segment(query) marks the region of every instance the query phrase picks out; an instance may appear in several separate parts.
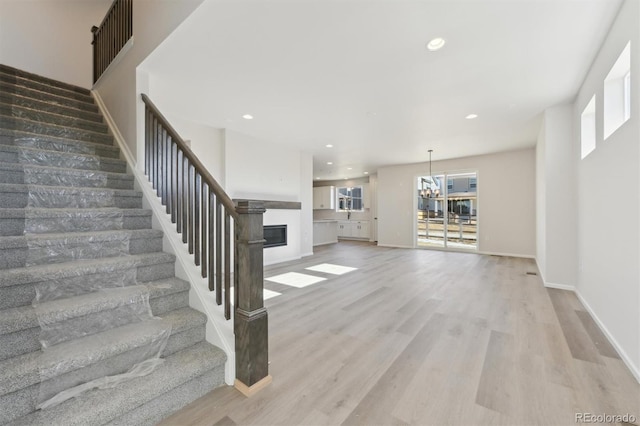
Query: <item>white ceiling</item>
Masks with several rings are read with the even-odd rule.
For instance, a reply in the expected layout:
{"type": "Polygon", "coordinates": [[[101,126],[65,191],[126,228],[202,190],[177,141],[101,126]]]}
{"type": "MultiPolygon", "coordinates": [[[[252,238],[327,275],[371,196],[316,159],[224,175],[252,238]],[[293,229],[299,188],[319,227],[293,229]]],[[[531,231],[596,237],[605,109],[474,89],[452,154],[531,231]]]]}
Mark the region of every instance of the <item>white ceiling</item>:
{"type": "Polygon", "coordinates": [[[362,176],[365,171],[374,173],[379,166],[427,161],[430,148],[436,160],[502,151],[534,146],[544,108],[572,100],[620,6],[622,0],[486,0],[358,1],[354,0],[242,1],[208,0],[149,57],[144,66],[163,87],[172,87],[173,114],[216,127],[229,128],[269,141],[295,147],[313,153],[315,178],[334,179],[362,176]],[[437,36],[447,39],[443,49],[430,53],[424,45],[437,36]],[[254,115],[254,120],[242,120],[243,113],[254,115]],[[479,115],[475,120],[464,119],[471,112],[479,115]]]}

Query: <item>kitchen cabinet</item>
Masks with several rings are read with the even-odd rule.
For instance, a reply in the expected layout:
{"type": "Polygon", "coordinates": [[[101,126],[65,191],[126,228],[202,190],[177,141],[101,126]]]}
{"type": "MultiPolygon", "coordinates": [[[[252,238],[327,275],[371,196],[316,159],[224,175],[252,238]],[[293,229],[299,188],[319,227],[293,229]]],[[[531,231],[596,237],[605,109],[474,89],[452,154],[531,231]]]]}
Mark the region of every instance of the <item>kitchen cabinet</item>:
{"type": "Polygon", "coordinates": [[[335,192],[335,186],[325,186],[321,187],[313,187],[313,210],[328,209],[335,210],[335,201],[336,197],[335,192]]]}
{"type": "Polygon", "coordinates": [[[369,240],[370,236],[369,229],[370,231],[369,221],[338,221],[338,238],[364,239],[369,240]]]}
{"type": "Polygon", "coordinates": [[[318,220],[313,222],[313,246],[323,245],[324,244],[336,243],[338,238],[337,233],[337,220],[318,220]]]}

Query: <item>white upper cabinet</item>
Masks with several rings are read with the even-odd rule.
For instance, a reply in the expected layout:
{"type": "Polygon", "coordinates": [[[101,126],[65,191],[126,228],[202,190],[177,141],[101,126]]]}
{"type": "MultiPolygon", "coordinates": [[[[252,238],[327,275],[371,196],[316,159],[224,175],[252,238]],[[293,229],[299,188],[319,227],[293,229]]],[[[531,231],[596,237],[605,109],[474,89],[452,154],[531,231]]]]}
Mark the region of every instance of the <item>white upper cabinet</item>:
{"type": "Polygon", "coordinates": [[[313,210],[328,209],[335,210],[335,199],[336,199],[334,186],[325,186],[321,187],[313,187],[313,210]]]}

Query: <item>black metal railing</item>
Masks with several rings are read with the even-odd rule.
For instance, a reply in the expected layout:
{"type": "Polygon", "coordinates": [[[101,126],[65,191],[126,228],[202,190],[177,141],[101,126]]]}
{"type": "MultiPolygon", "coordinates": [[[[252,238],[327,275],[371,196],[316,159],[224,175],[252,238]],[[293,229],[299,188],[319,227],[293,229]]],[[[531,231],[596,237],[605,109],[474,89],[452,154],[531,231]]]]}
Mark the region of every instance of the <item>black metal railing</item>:
{"type": "Polygon", "coordinates": [[[187,244],[189,253],[195,255],[195,264],[200,267],[202,278],[208,278],[209,290],[216,292],[216,301],[219,306],[224,298],[225,319],[230,319],[230,298],[232,241],[236,239],[235,222],[238,217],[234,203],[156,107],[146,95],[142,93],[142,98],[146,106],[145,123],[145,172],[161,200],[176,227],[177,231],[182,234],[182,241],[187,244]]]}
{"type": "Polygon", "coordinates": [[[99,26],[93,26],[91,30],[93,34],[93,83],[97,81],[125,45],[133,35],[133,0],[115,0],[106,14],[102,22],[99,26]]]}

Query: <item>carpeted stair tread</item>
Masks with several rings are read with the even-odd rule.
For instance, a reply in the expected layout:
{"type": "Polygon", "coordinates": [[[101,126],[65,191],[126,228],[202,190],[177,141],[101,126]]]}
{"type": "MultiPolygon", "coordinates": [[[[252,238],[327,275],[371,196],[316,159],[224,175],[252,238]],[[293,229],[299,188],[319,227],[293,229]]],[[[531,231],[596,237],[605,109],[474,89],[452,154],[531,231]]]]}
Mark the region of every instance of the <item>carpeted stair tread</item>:
{"type": "Polygon", "coordinates": [[[95,274],[129,269],[141,266],[149,266],[158,264],[175,262],[175,256],[171,254],[163,252],[154,252],[127,256],[85,260],[65,263],[64,265],[59,264],[41,265],[32,266],[28,268],[20,268],[0,270],[0,288],[44,281],[53,277],[60,278],[71,277],[75,277],[79,275],[91,275],[95,274]]]}
{"type": "Polygon", "coordinates": [[[48,185],[53,185],[58,186],[62,184],[71,186],[102,187],[116,189],[133,189],[133,184],[134,180],[133,176],[125,173],[107,172],[109,171],[79,169],[27,164],[13,163],[9,163],[0,161],[0,183],[18,183],[48,185]]]}
{"type": "Polygon", "coordinates": [[[30,132],[40,135],[54,136],[59,137],[106,144],[110,145],[113,144],[113,136],[108,133],[72,128],[62,125],[48,123],[25,118],[5,115],[0,112],[0,128],[30,132]]]}
{"type": "Polygon", "coordinates": [[[48,377],[60,376],[101,362],[116,356],[152,343],[167,326],[171,326],[171,336],[175,336],[189,328],[200,327],[204,326],[207,316],[191,308],[182,308],[151,320],[133,323],[81,338],[55,345],[46,350],[46,356],[42,357],[42,352],[34,352],[0,362],[0,395],[8,394],[40,382],[41,372],[46,371],[48,377]],[[69,353],[75,354],[72,360],[67,357],[69,353]]]}
{"type": "Polygon", "coordinates": [[[120,257],[143,253],[158,252],[162,250],[162,243],[163,231],[151,229],[141,229],[133,230],[123,229],[117,230],[44,234],[0,237],[0,270],[23,267],[31,267],[42,264],[58,264],[63,267],[68,263],[77,261],[109,257],[120,257]]]}
{"type": "MultiPolygon", "coordinates": [[[[49,317],[60,317],[60,321],[75,318],[110,309],[119,306],[118,301],[125,297],[133,297],[137,295],[148,293],[150,299],[158,298],[189,290],[190,286],[188,282],[175,278],[171,278],[133,286],[112,288],[107,291],[90,293],[70,298],[55,300],[39,304],[37,316],[34,306],[29,305],[10,309],[0,310],[0,335],[13,333],[35,327],[39,327],[38,315],[45,315],[49,317]]],[[[155,316],[159,313],[154,311],[155,316]]]]}
{"type": "Polygon", "coordinates": [[[99,114],[99,108],[93,101],[89,102],[82,100],[75,99],[36,89],[31,87],[14,85],[7,81],[0,80],[0,91],[12,96],[19,96],[69,108],[80,109],[88,111],[95,114],[99,114]]]}
{"type": "Polygon", "coordinates": [[[53,218],[67,218],[72,215],[76,216],[89,217],[93,215],[99,216],[111,213],[118,215],[135,217],[133,216],[151,217],[152,213],[150,209],[137,209],[99,208],[75,209],[53,208],[0,208],[0,219],[17,218],[36,218],[40,217],[53,218]]]}
{"type": "Polygon", "coordinates": [[[17,88],[26,88],[48,94],[49,95],[54,95],[62,98],[66,98],[75,100],[90,104],[94,102],[93,98],[90,93],[80,93],[80,92],[55,85],[13,74],[5,72],[0,68],[0,81],[10,84],[17,88]]]}
{"type": "Polygon", "coordinates": [[[97,363],[126,352],[152,343],[169,324],[157,319],[130,324],[93,335],[63,343],[48,349],[45,357],[42,352],[34,352],[0,362],[0,395],[5,395],[41,382],[41,372],[52,372],[45,377],[56,377],[97,363]],[[70,359],[66,355],[70,353],[75,355],[70,359]]]}
{"type": "Polygon", "coordinates": [[[25,236],[20,236],[0,237],[0,250],[12,248],[28,247],[30,243],[34,245],[40,245],[49,243],[54,244],[64,243],[73,245],[88,244],[97,244],[110,241],[128,241],[136,239],[158,238],[163,236],[163,231],[152,229],[130,230],[123,229],[121,230],[97,231],[84,232],[64,233],[38,234],[25,236]]]}
{"type": "Polygon", "coordinates": [[[93,155],[108,158],[119,159],[120,149],[113,145],[108,145],[100,143],[57,137],[10,129],[0,129],[0,145],[13,146],[20,148],[29,148],[47,151],[61,152],[78,154],[93,155]]]}
{"type": "Polygon", "coordinates": [[[28,233],[33,234],[67,232],[85,232],[124,229],[146,229],[151,227],[151,211],[147,209],[121,209],[113,207],[105,208],[70,209],[58,208],[0,208],[0,236],[19,236],[28,233]]]}
{"type": "Polygon", "coordinates": [[[15,93],[10,93],[5,90],[1,90],[4,84],[0,81],[0,101],[11,105],[34,109],[40,111],[63,115],[65,116],[81,118],[81,119],[97,123],[103,123],[104,121],[101,115],[96,111],[76,108],[72,106],[68,106],[37,99],[15,93]]]}
{"type": "Polygon", "coordinates": [[[78,208],[115,207],[132,208],[140,208],[142,204],[141,192],[133,190],[102,188],[55,186],[0,183],[0,204],[10,208],[37,207],[63,208],[71,206],[78,208]]]}
{"type": "Polygon", "coordinates": [[[91,120],[86,120],[82,118],[71,115],[61,114],[39,110],[18,105],[4,101],[0,96],[0,115],[26,119],[43,123],[51,124],[70,127],[75,129],[86,130],[102,133],[108,133],[108,126],[104,123],[91,120]]]}
{"type": "Polygon", "coordinates": [[[52,86],[57,87],[89,96],[91,93],[89,89],[79,86],[63,82],[46,77],[9,66],[8,65],[0,64],[0,72],[14,76],[17,78],[22,78],[28,80],[35,81],[52,86]]]}
{"type": "Polygon", "coordinates": [[[8,163],[14,163],[35,165],[54,166],[64,165],[64,168],[70,168],[86,170],[96,170],[118,172],[122,173],[126,171],[126,161],[114,158],[103,157],[93,154],[46,150],[34,148],[0,144],[0,161],[8,163]]]}
{"type": "MultiPolygon", "coordinates": [[[[211,383],[207,388],[202,390],[203,394],[223,384],[223,367],[227,357],[223,351],[205,342],[201,343],[167,357],[163,365],[147,376],[133,379],[116,388],[90,391],[87,394],[42,411],[35,412],[14,421],[14,426],[40,425],[73,426],[105,424],[118,419],[125,413],[132,411],[166,394],[171,397],[171,392],[180,387],[210,371],[218,368],[220,381],[211,383]]],[[[149,415],[153,416],[153,410],[162,411],[162,405],[155,407],[149,407],[149,415]]],[[[141,417],[148,418],[147,414],[141,417]]]]}

